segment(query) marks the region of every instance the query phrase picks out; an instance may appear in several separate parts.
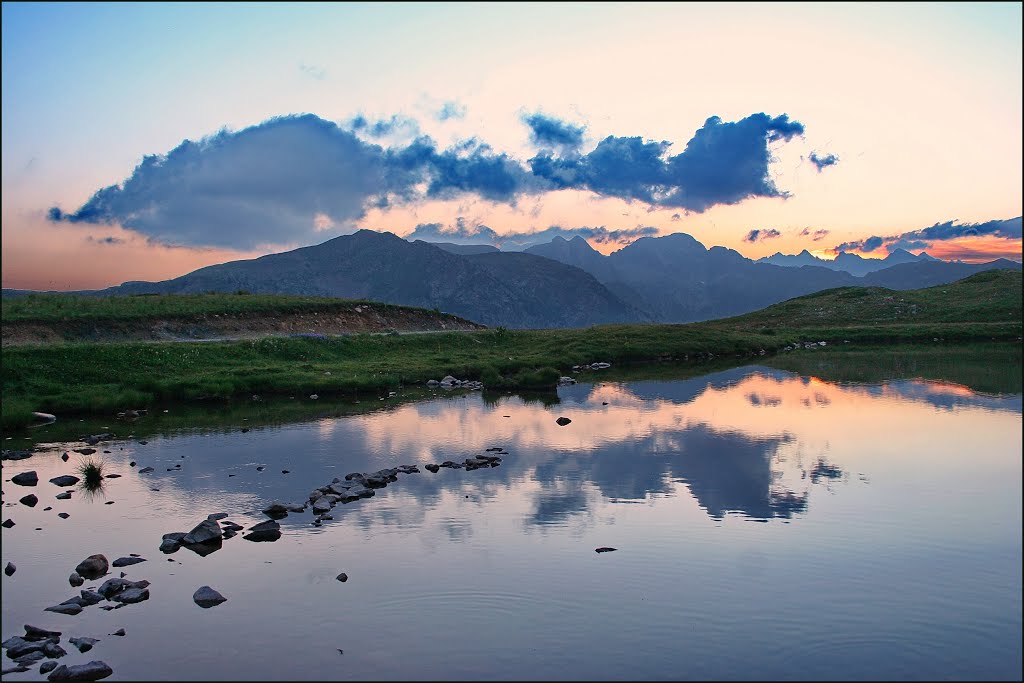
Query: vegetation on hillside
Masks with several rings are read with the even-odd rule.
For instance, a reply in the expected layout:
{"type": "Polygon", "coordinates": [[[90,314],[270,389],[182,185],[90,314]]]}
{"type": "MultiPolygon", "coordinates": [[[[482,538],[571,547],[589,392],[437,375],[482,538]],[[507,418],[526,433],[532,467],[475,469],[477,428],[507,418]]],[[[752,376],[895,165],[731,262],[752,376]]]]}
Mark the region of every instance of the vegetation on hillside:
{"type": "Polygon", "coordinates": [[[281,338],[209,343],[78,343],[4,349],[3,358],[3,420],[6,427],[23,424],[32,411],[105,413],[148,406],[158,401],[249,397],[253,394],[322,395],[386,391],[451,374],[458,378],[480,380],[489,388],[549,388],[573,366],[602,361],[618,364],[645,361],[690,361],[771,355],[799,341],[822,341],[851,348],[868,344],[955,343],[996,340],[1019,341],[1021,333],[1021,273],[992,270],[950,285],[911,292],[843,288],[787,301],[754,314],[704,323],[680,325],[611,325],[559,330],[491,330],[413,335],[361,335],[315,338],[281,338]]]}

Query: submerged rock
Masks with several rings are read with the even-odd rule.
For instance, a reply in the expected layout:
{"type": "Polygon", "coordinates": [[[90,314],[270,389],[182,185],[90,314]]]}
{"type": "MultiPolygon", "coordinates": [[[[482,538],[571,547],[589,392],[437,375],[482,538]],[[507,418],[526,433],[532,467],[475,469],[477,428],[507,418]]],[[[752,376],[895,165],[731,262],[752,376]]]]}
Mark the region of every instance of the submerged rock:
{"type": "Polygon", "coordinates": [[[193,599],[196,604],[205,609],[218,605],[227,600],[222,594],[208,586],[202,586],[193,594],[193,599]]]}
{"type": "Polygon", "coordinates": [[[86,664],[76,665],[61,665],[48,674],[47,681],[96,681],[107,677],[113,674],[113,670],[105,663],[97,659],[86,664]]]}

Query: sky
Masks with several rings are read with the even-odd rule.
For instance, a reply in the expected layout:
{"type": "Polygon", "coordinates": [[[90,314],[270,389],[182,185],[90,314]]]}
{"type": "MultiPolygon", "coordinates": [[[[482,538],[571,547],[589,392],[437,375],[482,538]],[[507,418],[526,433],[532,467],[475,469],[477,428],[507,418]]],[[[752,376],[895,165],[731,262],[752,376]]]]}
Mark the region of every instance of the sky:
{"type": "Polygon", "coordinates": [[[100,288],[131,280],[165,280],[207,265],[315,244],[365,228],[434,241],[488,243],[515,250],[558,236],[581,236],[607,254],[638,238],[686,232],[708,246],[723,245],[752,258],[804,250],[829,259],[841,249],[880,259],[896,248],[974,262],[1003,257],[1022,260],[1022,3],[794,4],[492,3],[2,3],[2,287],[55,290],[100,288]]]}

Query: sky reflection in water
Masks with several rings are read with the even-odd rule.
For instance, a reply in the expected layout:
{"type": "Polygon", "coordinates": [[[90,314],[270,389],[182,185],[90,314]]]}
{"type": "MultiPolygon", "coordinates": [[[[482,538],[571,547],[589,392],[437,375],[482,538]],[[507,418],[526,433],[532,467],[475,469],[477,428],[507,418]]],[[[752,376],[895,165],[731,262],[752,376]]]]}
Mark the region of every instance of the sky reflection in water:
{"type": "MultiPolygon", "coordinates": [[[[4,466],[5,479],[28,468],[38,471],[40,506],[30,510],[13,502],[28,490],[5,483],[5,512],[18,526],[3,532],[3,560],[18,563],[19,573],[4,580],[3,637],[13,635],[25,622],[98,638],[131,619],[133,646],[107,642],[74,660],[103,659],[125,678],[852,678],[1019,678],[1021,621],[1021,395],[983,395],[951,383],[903,380],[874,385],[836,384],[763,367],[744,367],[689,380],[583,384],[561,388],[556,406],[512,396],[486,401],[478,394],[441,396],[379,412],[241,432],[207,431],[112,442],[107,464],[121,475],[91,500],[51,501],[49,478],[72,470],[52,453],[4,466]],[[500,468],[405,475],[372,498],[334,507],[332,520],[313,528],[309,512],[281,519],[284,535],[278,542],[253,544],[236,537],[205,559],[183,550],[166,558],[156,551],[162,533],[188,530],[209,513],[223,510],[246,527],[264,518],[258,511],[272,500],[302,502],[312,489],[348,472],[463,459],[498,445],[510,451],[500,468]],[[124,609],[69,617],[40,611],[71,596],[66,576],[79,560],[96,551],[114,557],[137,551],[150,561],[130,568],[130,578],[149,578],[153,599],[124,609]],[[213,585],[230,597],[226,604],[200,613],[189,596],[201,584],[213,585]],[[191,666],[163,645],[170,638],[194,649],[191,666]],[[156,471],[143,476],[126,464],[132,459],[156,471]],[[343,569],[353,578],[344,585],[332,580],[343,569]],[[594,554],[598,546],[616,546],[616,553],[594,554]]],[[[32,671],[10,679],[40,678],[32,671]]]]}

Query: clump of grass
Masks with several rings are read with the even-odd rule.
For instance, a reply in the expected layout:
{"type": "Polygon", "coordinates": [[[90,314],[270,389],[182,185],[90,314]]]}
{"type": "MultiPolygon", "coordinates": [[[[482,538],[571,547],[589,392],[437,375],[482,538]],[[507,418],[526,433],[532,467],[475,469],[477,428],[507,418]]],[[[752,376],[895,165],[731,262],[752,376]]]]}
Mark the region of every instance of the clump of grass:
{"type": "Polygon", "coordinates": [[[92,491],[99,489],[103,483],[105,462],[102,460],[87,459],[82,459],[76,469],[82,480],[86,489],[92,491]]]}

